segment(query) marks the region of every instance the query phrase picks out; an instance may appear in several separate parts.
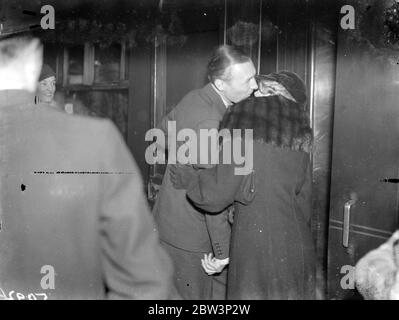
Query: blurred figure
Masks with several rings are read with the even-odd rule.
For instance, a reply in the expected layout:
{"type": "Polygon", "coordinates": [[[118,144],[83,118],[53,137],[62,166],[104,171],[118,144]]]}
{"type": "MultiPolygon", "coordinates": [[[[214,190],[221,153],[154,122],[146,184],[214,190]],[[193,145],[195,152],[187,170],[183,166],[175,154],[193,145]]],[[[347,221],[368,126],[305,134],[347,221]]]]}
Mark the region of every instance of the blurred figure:
{"type": "MultiPolygon", "coordinates": [[[[311,235],[310,222],[312,210],[311,201],[311,170],[310,153],[312,145],[312,133],[304,106],[306,99],[306,88],[302,80],[294,73],[285,71],[257,77],[259,90],[255,95],[238,103],[228,110],[223,118],[220,128],[230,131],[241,129],[241,137],[234,138],[233,146],[239,144],[245,148],[245,168],[248,162],[253,163],[253,171],[246,175],[237,175],[235,170],[243,166],[230,161],[220,161],[216,167],[202,171],[199,175],[193,174],[189,168],[171,168],[171,181],[176,188],[186,188],[188,196],[196,206],[208,212],[217,213],[234,203],[235,209],[230,250],[230,262],[228,272],[227,298],[232,300],[279,299],[289,300],[296,299],[315,299],[315,249],[311,235]],[[244,130],[252,131],[253,137],[244,136],[244,130]]],[[[203,262],[211,269],[218,269],[217,261],[208,258],[203,262]]],[[[219,160],[226,156],[222,147],[219,160]]]]}
{"type": "Polygon", "coordinates": [[[7,39],[0,42],[0,148],[0,211],[1,217],[0,240],[0,297],[7,299],[13,298],[24,299],[165,299],[170,297],[172,266],[169,258],[160,245],[142,188],[142,180],[136,164],[116,128],[110,121],[77,116],[73,117],[47,107],[54,92],[54,83],[50,75],[50,89],[38,90],[40,103],[33,105],[34,97],[42,63],[42,49],[37,39],[7,39]]]}
{"type": "Polygon", "coordinates": [[[358,261],[355,268],[356,282],[356,286],[358,290],[366,300],[399,300],[399,231],[396,231],[389,240],[376,249],[368,253],[358,261]]]}

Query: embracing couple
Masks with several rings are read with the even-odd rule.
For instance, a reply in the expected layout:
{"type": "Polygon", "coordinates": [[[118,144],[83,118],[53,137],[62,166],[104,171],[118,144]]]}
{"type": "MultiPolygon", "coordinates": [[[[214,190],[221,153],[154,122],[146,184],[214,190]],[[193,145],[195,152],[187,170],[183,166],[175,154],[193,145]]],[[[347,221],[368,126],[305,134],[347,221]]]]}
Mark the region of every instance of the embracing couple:
{"type": "MultiPolygon", "coordinates": [[[[174,262],[175,269],[174,280],[180,294],[185,299],[315,299],[315,255],[310,226],[311,212],[311,168],[310,155],[312,144],[312,134],[305,108],[307,97],[305,83],[295,74],[287,71],[258,76],[250,58],[238,49],[230,46],[218,47],[208,65],[208,84],[203,88],[189,92],[165,117],[158,127],[166,132],[167,121],[176,121],[177,130],[189,128],[197,132],[202,129],[253,129],[253,170],[246,175],[235,175],[235,168],[243,164],[232,164],[202,165],[168,165],[157,200],[153,210],[162,244],[174,262]]],[[[223,147],[219,147],[220,157],[223,157],[223,147]]]]}

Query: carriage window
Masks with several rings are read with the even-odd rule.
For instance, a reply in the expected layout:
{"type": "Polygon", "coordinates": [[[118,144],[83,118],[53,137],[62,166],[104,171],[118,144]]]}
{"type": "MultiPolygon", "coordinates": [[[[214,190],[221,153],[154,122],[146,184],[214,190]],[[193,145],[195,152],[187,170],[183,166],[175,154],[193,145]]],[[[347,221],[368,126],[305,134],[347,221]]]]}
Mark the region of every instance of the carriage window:
{"type": "Polygon", "coordinates": [[[114,43],[106,47],[87,42],[83,45],[68,46],[64,48],[63,64],[62,71],[66,76],[63,81],[63,85],[58,92],[59,99],[64,106],[66,112],[73,114],[105,118],[112,120],[118,128],[124,138],[127,139],[127,131],[129,84],[127,80],[126,55],[126,46],[124,42],[114,43]]]}
{"type": "Polygon", "coordinates": [[[67,84],[73,85],[74,84],[83,84],[84,66],[84,48],[83,44],[78,46],[68,47],[68,59],[67,64],[68,68],[67,77],[67,84]]]}
{"type": "Polygon", "coordinates": [[[94,83],[103,83],[116,82],[120,80],[124,80],[126,78],[124,64],[124,48],[123,44],[119,43],[114,43],[108,47],[102,48],[100,45],[96,44],[94,48],[95,53],[94,64],[94,83]]]}

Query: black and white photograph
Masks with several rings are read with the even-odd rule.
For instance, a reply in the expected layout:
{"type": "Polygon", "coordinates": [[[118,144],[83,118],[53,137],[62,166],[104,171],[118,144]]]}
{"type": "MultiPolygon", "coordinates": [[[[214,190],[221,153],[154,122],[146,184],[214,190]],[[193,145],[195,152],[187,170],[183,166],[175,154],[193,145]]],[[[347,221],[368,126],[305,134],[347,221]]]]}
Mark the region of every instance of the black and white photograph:
{"type": "Polygon", "coordinates": [[[233,318],[252,314],[258,300],[399,300],[399,0],[0,0],[0,300],[147,300],[143,313],[150,319],[221,315],[233,318]]]}

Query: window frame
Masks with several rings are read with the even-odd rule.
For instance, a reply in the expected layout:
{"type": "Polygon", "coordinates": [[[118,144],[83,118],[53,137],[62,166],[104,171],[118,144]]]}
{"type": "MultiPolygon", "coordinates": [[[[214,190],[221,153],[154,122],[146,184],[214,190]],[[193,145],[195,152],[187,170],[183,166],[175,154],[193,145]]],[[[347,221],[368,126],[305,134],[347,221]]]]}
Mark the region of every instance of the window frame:
{"type": "Polygon", "coordinates": [[[127,75],[128,56],[127,51],[127,45],[125,39],[118,42],[121,46],[121,54],[119,62],[119,81],[104,82],[98,83],[94,82],[94,71],[95,51],[95,47],[94,43],[88,42],[84,42],[83,69],[83,84],[68,84],[69,64],[69,51],[67,46],[64,47],[61,55],[61,59],[58,59],[57,67],[58,83],[61,83],[60,90],[67,91],[78,91],[101,90],[129,90],[129,81],[127,75]]]}

